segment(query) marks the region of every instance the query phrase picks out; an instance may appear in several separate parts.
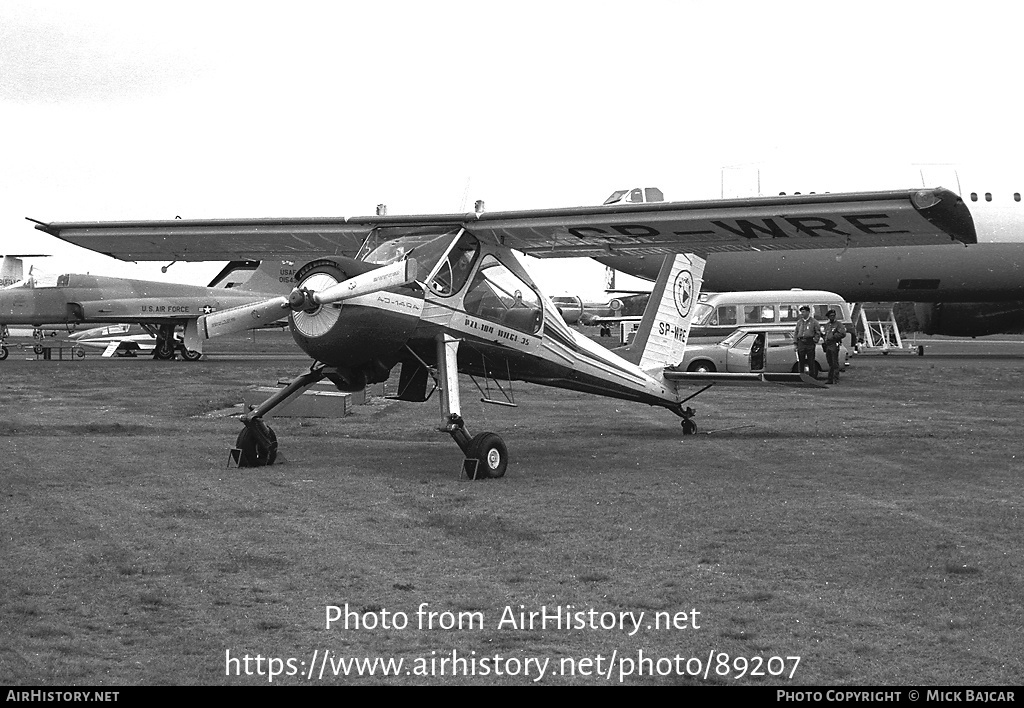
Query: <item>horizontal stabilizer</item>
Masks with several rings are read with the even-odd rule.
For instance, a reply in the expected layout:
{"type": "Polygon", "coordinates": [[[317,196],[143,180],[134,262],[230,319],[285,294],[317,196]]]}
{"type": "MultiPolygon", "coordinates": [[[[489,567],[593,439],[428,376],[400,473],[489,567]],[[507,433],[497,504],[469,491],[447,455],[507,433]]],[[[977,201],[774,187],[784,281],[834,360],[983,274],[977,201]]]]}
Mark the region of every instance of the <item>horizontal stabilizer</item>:
{"type": "Polygon", "coordinates": [[[733,373],[711,372],[681,372],[666,370],[663,375],[666,380],[691,385],[705,385],[710,384],[732,386],[750,386],[768,384],[803,387],[828,388],[825,384],[803,373],[733,373]]]}

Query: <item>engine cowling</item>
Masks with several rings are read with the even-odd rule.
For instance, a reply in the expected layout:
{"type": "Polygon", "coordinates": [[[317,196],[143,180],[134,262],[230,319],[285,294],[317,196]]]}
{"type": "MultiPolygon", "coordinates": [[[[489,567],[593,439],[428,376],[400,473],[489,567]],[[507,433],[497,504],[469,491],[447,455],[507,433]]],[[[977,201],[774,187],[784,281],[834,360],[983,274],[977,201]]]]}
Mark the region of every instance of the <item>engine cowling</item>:
{"type": "MultiPolygon", "coordinates": [[[[422,309],[422,296],[416,297],[411,290],[406,294],[402,292],[382,291],[357,297],[340,303],[318,306],[293,312],[290,317],[291,330],[296,343],[315,360],[351,373],[354,388],[362,381],[373,382],[385,380],[398,359],[399,353],[414,332],[422,309]]],[[[335,261],[323,260],[310,263],[295,275],[299,287],[319,293],[355,275],[335,261]]]]}

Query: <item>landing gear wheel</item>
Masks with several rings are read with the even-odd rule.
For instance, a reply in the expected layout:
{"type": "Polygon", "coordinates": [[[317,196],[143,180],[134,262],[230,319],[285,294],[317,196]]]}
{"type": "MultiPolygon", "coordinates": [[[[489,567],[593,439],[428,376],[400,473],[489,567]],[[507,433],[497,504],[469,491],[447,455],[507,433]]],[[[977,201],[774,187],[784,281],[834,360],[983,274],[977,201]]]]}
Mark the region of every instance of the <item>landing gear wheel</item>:
{"type": "Polygon", "coordinates": [[[43,346],[40,344],[35,344],[33,347],[33,352],[37,355],[41,355],[43,352],[43,346]]]}
{"type": "Polygon", "coordinates": [[[187,349],[182,347],[180,351],[182,356],[184,360],[189,361],[197,361],[201,359],[203,355],[202,352],[187,349]]]}
{"type": "Polygon", "coordinates": [[[697,431],[697,424],[691,419],[688,418],[681,421],[682,430],[684,435],[694,435],[697,431]]]}
{"type": "Polygon", "coordinates": [[[0,345],[0,361],[4,360],[8,357],[9,353],[7,346],[0,345]]]}
{"type": "Polygon", "coordinates": [[[479,434],[472,438],[466,450],[466,457],[478,461],[476,472],[476,479],[494,479],[503,477],[506,471],[508,460],[508,454],[507,449],[503,441],[497,434],[486,432],[479,434]]]}
{"type": "Polygon", "coordinates": [[[173,349],[168,349],[158,346],[154,350],[153,358],[160,360],[171,360],[175,358],[176,354],[173,349]]]}
{"type": "Polygon", "coordinates": [[[259,467],[273,465],[277,455],[277,439],[276,434],[269,426],[265,426],[268,438],[271,444],[269,449],[263,451],[258,444],[256,434],[247,427],[242,430],[237,437],[235,447],[241,450],[238,463],[240,467],[259,467]]]}

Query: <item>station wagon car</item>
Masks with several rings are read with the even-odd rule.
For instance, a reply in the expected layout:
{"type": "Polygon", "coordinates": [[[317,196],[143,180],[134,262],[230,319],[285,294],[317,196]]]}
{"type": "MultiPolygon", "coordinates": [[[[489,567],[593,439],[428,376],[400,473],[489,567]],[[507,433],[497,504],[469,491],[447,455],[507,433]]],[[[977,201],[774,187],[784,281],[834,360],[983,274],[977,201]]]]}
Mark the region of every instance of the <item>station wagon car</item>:
{"type": "MultiPolygon", "coordinates": [[[[798,373],[798,367],[793,328],[788,327],[742,327],[715,344],[696,344],[687,346],[683,360],[678,368],[684,371],[697,372],[750,373],[798,373]]],[[[815,354],[816,369],[812,373],[816,378],[820,371],[827,372],[828,366],[824,350],[818,344],[815,354]]],[[[840,352],[841,370],[845,370],[848,364],[849,350],[841,345],[840,352]]]]}

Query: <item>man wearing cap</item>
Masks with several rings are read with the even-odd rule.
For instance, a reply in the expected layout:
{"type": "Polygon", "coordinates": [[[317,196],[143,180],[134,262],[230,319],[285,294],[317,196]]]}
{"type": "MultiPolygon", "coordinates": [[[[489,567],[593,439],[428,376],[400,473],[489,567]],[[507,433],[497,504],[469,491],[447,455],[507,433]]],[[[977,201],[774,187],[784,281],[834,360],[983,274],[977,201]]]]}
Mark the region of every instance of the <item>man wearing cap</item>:
{"type": "Polygon", "coordinates": [[[843,323],[835,321],[837,314],[835,309],[829,309],[826,314],[828,321],[822,326],[822,345],[825,352],[829,367],[828,383],[833,384],[838,383],[840,370],[839,355],[840,346],[846,334],[846,329],[843,323]]]}
{"type": "Polygon", "coordinates": [[[800,317],[797,321],[794,333],[796,351],[800,371],[810,376],[815,376],[815,355],[816,345],[820,336],[820,327],[818,322],[811,317],[809,306],[804,305],[799,308],[800,317]]]}

